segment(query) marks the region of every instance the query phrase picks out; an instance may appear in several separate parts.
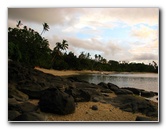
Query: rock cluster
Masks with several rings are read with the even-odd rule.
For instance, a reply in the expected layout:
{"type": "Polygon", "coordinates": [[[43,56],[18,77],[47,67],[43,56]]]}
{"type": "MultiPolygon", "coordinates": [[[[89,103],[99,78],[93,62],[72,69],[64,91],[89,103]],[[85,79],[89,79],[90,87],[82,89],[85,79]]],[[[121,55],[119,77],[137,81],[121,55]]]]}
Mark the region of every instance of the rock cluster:
{"type": "MultiPolygon", "coordinates": [[[[11,61],[8,64],[8,121],[45,121],[45,119],[38,111],[53,113],[61,115],[65,115],[70,114],[75,112],[76,107],[76,103],[81,102],[89,102],[87,101],[102,102],[109,103],[114,105],[125,111],[136,113],[134,112],[140,112],[148,116],[157,117],[158,115],[158,111],[157,107],[153,105],[150,101],[138,96],[141,91],[141,95],[147,97],[151,97],[158,94],[157,93],[151,92],[146,91],[134,88],[120,88],[116,85],[111,83],[105,84],[107,83],[102,82],[97,85],[95,84],[91,84],[85,81],[80,80],[74,77],[64,78],[58,76],[54,76],[50,74],[47,74],[32,68],[28,68],[15,62],[11,61]],[[39,101],[37,106],[32,104],[27,101],[30,99],[38,99],[39,101]],[[118,96],[114,98],[109,97],[109,93],[114,93],[118,96]]],[[[94,110],[98,110],[99,106],[98,108],[95,104],[92,108],[94,110]]]]}

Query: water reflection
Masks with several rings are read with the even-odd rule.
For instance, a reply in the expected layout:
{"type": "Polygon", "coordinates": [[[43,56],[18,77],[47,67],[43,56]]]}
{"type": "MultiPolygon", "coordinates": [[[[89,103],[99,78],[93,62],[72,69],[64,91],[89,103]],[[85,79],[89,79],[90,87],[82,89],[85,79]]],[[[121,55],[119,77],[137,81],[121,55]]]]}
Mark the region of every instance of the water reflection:
{"type": "Polygon", "coordinates": [[[119,86],[120,87],[133,87],[146,90],[149,91],[153,91],[158,92],[158,74],[149,73],[143,74],[125,74],[127,73],[123,74],[121,73],[117,74],[118,73],[114,74],[105,75],[101,74],[93,74],[79,75],[77,76],[78,78],[89,82],[92,83],[99,84],[97,83],[103,82],[107,83],[110,82],[115,84],[119,86]]]}

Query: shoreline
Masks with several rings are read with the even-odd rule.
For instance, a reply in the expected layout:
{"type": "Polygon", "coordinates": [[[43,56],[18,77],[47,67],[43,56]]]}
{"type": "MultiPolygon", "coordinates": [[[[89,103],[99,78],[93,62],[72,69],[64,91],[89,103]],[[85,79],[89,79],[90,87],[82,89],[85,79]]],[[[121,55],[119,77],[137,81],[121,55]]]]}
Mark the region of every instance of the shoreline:
{"type": "MultiPolygon", "coordinates": [[[[159,104],[149,100],[147,100],[137,93],[141,91],[138,89],[123,89],[111,83],[107,84],[105,83],[101,83],[98,85],[87,83],[89,82],[80,81],[74,78],[69,78],[69,79],[58,76],[57,71],[38,68],[34,69],[29,69],[18,64],[14,62],[9,62],[9,74],[8,89],[9,93],[8,98],[8,113],[9,111],[8,120],[11,121],[74,121],[78,121],[82,122],[91,121],[112,121],[110,122],[119,121],[130,121],[130,122],[139,120],[144,121],[153,121],[158,122],[158,108],[159,104]],[[45,72],[39,72],[43,70],[45,72]],[[57,76],[52,76],[51,74],[55,75],[57,76]],[[49,72],[52,71],[52,73],[49,72]]],[[[63,71],[59,71],[59,75],[67,75],[86,73],[97,73],[100,71],[63,71]]]]}
{"type": "MultiPolygon", "coordinates": [[[[60,70],[48,69],[36,67],[34,69],[41,71],[45,73],[47,73],[57,76],[62,76],[60,77],[67,76],[77,75],[84,74],[101,74],[105,75],[112,74],[120,73],[125,74],[125,73],[136,74],[147,74],[150,72],[124,72],[110,71],[99,71],[85,70],[79,70],[81,71],[77,70],[60,70]]],[[[150,73],[153,74],[159,74],[157,73],[150,73]]]]}
{"type": "Polygon", "coordinates": [[[43,68],[35,67],[35,69],[43,72],[46,73],[52,74],[56,76],[69,76],[73,75],[88,74],[106,74],[104,75],[116,73],[118,72],[111,71],[107,72],[109,71],[98,71],[84,70],[79,70],[81,71],[75,70],[61,70],[47,69],[43,68]]]}
{"type": "MultiPolygon", "coordinates": [[[[142,72],[144,73],[138,72],[124,72],[108,71],[99,71],[83,70],[80,71],[76,70],[60,70],[48,69],[36,67],[35,69],[41,71],[45,73],[51,74],[55,76],[67,77],[70,76],[85,74],[100,74],[104,75],[113,74],[119,73],[126,74],[124,73],[137,74],[149,74],[146,72],[142,72]]],[[[154,102],[158,103],[158,100],[155,98],[158,98],[158,96],[155,96],[151,98],[147,98],[145,99],[150,100],[154,102]]],[[[154,73],[152,74],[156,74],[158,73],[154,73]]]]}

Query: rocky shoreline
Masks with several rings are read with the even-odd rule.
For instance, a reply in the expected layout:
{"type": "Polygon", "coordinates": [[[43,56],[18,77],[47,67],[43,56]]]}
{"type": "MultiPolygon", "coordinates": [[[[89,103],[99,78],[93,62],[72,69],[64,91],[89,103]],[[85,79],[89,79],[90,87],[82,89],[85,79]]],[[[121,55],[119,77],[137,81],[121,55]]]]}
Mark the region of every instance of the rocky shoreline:
{"type": "MultiPolygon", "coordinates": [[[[102,82],[97,85],[86,82],[73,77],[65,78],[48,74],[42,72],[32,68],[28,68],[18,63],[9,60],[8,65],[8,121],[46,121],[46,119],[42,112],[55,114],[63,116],[75,113],[77,106],[82,102],[93,102],[98,103],[109,104],[114,106],[125,112],[140,113],[146,117],[137,116],[135,120],[138,121],[158,121],[158,104],[144,98],[149,97],[157,96],[159,93],[146,91],[141,89],[131,88],[120,88],[116,85],[111,83],[105,84],[107,83],[102,82]],[[30,103],[29,100],[38,100],[37,104],[30,103]]],[[[101,108],[94,104],[90,110],[97,110],[101,108]]]]}

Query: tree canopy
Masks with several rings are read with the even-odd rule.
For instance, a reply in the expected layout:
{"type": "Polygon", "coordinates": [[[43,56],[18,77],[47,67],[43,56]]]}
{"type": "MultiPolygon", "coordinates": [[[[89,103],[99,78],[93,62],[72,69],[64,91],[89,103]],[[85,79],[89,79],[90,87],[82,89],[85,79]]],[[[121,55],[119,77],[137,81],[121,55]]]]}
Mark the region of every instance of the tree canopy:
{"type": "Polygon", "coordinates": [[[18,62],[20,62],[32,67],[37,66],[47,68],[51,68],[61,70],[93,70],[109,71],[128,72],[158,72],[158,67],[156,62],[154,61],[148,65],[147,65],[143,63],[129,63],[124,61],[118,62],[120,61],[110,60],[108,61],[103,57],[99,54],[96,53],[92,59],[90,52],[81,52],[79,56],[78,57],[72,52],[68,52],[68,54],[66,50],[68,49],[69,45],[67,41],[68,40],[62,40],[62,42],[56,42],[53,50],[52,51],[49,47],[49,41],[43,37],[41,36],[44,31],[48,31],[49,27],[47,23],[43,23],[43,30],[41,34],[40,34],[34,30],[25,26],[24,26],[22,30],[19,26],[22,24],[20,20],[16,26],[18,27],[16,28],[8,28],[8,58],[18,62]]]}

